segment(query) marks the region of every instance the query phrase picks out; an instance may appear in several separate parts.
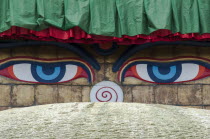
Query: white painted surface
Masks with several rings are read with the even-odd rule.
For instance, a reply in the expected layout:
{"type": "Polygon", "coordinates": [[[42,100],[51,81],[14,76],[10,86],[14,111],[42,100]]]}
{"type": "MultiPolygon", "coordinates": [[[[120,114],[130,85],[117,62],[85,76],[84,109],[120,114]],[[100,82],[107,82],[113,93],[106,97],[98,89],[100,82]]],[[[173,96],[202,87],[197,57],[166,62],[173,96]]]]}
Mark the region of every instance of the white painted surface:
{"type": "Polygon", "coordinates": [[[137,72],[141,79],[142,78],[144,80],[152,82],[154,82],[150,77],[148,73],[147,66],[149,64],[139,64],[137,65],[136,66],[136,70],[137,72]]]}
{"type": "Polygon", "coordinates": [[[78,66],[74,65],[69,65],[71,64],[67,65],[66,66],[66,71],[64,76],[61,81],[58,82],[62,82],[70,80],[75,77],[76,73],[77,75],[78,66]]]}
{"type": "Polygon", "coordinates": [[[123,100],[123,92],[119,85],[116,84],[116,83],[109,81],[103,81],[101,82],[96,84],[92,89],[90,93],[90,98],[91,102],[122,102],[123,100]]]}
{"type": "Polygon", "coordinates": [[[188,81],[193,79],[198,75],[199,71],[199,66],[198,64],[186,63],[187,64],[182,64],[182,71],[180,77],[174,82],[188,81]]]}
{"type": "Polygon", "coordinates": [[[15,64],[13,67],[13,71],[15,76],[20,80],[32,82],[37,82],[33,77],[31,71],[31,64],[24,63],[22,64],[15,64]]]}

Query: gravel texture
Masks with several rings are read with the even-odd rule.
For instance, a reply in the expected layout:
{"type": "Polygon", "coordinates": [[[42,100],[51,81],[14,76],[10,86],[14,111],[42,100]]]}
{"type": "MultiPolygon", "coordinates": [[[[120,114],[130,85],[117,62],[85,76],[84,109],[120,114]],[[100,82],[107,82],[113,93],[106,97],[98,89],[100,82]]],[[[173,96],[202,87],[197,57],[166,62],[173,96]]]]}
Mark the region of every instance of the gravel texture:
{"type": "Polygon", "coordinates": [[[65,103],[63,104],[54,104],[22,108],[11,109],[0,112],[0,138],[3,139],[17,138],[26,139],[56,139],[77,138],[92,139],[99,138],[106,139],[117,138],[121,139],[125,138],[162,139],[210,139],[210,111],[206,110],[163,105],[131,103],[65,103]]]}

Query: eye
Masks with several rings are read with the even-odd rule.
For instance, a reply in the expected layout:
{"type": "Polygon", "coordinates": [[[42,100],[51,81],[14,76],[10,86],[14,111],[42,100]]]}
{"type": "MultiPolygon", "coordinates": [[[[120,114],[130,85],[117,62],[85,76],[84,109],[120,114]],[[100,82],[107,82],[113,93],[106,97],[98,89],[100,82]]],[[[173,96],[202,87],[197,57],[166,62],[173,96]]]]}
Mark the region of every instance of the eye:
{"type": "Polygon", "coordinates": [[[87,65],[81,61],[71,61],[72,59],[71,60],[67,62],[63,62],[58,60],[57,62],[50,62],[42,61],[44,62],[28,61],[9,61],[0,66],[1,70],[0,71],[0,75],[16,80],[27,82],[36,83],[59,83],[66,82],[79,78],[86,78],[90,81],[94,80],[93,79],[93,72],[91,68],[87,65]]]}
{"type": "Polygon", "coordinates": [[[150,62],[144,61],[140,61],[142,62],[135,62],[130,64],[120,72],[119,76],[119,80],[123,81],[125,77],[134,77],[138,79],[153,83],[163,84],[172,83],[177,83],[196,80],[209,76],[210,76],[210,69],[202,65],[207,65],[202,62],[198,61],[180,61],[169,63],[150,62]]]}

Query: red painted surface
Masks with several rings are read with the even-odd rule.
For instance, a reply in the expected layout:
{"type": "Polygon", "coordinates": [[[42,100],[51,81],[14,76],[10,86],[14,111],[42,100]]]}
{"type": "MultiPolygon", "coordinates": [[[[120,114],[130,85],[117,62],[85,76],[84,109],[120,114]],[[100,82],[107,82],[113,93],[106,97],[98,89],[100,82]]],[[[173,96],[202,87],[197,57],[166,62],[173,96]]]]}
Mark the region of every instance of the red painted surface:
{"type": "MultiPolygon", "coordinates": [[[[75,27],[71,29],[66,31],[53,27],[40,31],[35,31],[19,27],[12,27],[12,28],[4,32],[0,33],[0,39],[28,39],[32,40],[51,41],[55,41],[73,43],[84,43],[89,44],[98,43],[102,44],[105,43],[116,42],[119,44],[127,45],[132,44],[141,44],[150,42],[163,41],[173,41],[188,40],[192,40],[203,41],[210,40],[210,33],[201,34],[195,33],[184,34],[178,33],[173,33],[169,30],[164,29],[155,31],[149,35],[140,34],[135,36],[128,36],[124,35],[124,36],[120,38],[116,37],[105,36],[90,34],[88,34],[78,27],[75,27]]],[[[107,49],[108,45],[106,47],[102,45],[102,48],[107,49]]]]}
{"type": "MultiPolygon", "coordinates": [[[[68,58],[52,59],[35,58],[29,57],[11,57],[13,58],[9,58],[1,60],[0,59],[0,64],[5,63],[9,61],[16,60],[16,61],[21,60],[27,60],[36,61],[40,61],[48,63],[53,62],[59,62],[63,60],[69,60],[67,61],[77,60],[75,61],[80,62],[84,64],[89,68],[92,78],[92,83],[95,79],[95,73],[91,66],[85,61],[81,59],[77,58],[68,58]]],[[[5,69],[0,70],[0,75],[3,76],[4,76],[11,79],[19,81],[31,83],[39,83],[37,82],[31,82],[18,79],[14,74],[13,69],[13,65],[12,65],[8,67],[3,68],[5,69]]],[[[78,66],[77,75],[76,73],[75,77],[70,80],[62,82],[58,82],[60,83],[63,83],[75,80],[79,78],[88,78],[88,74],[86,72],[83,68],[78,66]]],[[[56,83],[40,83],[43,84],[58,84],[56,83]]]]}
{"type": "Polygon", "coordinates": [[[210,69],[209,69],[206,67],[199,65],[199,72],[197,76],[194,79],[185,81],[170,83],[159,83],[148,81],[143,79],[137,74],[136,69],[136,65],[133,66],[126,70],[124,77],[122,77],[122,72],[123,72],[125,67],[135,61],[143,61],[141,60],[148,61],[153,61],[162,63],[165,62],[174,61],[172,62],[188,60],[202,61],[206,63],[210,64],[210,59],[203,58],[199,57],[193,57],[195,56],[189,57],[191,56],[186,56],[184,57],[180,57],[165,59],[159,59],[144,57],[146,58],[135,58],[128,61],[123,64],[123,65],[118,72],[118,81],[122,82],[121,81],[121,79],[124,78],[129,77],[133,77],[140,80],[151,83],[158,84],[171,84],[187,82],[193,81],[205,78],[210,76],[210,69]]]}

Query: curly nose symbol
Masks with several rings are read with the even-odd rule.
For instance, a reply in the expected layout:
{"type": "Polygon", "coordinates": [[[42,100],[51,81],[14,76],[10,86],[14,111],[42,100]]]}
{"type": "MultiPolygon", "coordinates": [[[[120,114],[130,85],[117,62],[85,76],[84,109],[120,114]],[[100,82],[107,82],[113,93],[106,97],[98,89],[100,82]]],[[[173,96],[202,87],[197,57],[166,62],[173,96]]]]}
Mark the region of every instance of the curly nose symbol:
{"type": "Polygon", "coordinates": [[[90,98],[91,102],[122,102],[123,100],[123,92],[119,85],[116,84],[116,83],[109,81],[103,81],[98,83],[92,88],[92,89],[90,93],[90,98]]]}

